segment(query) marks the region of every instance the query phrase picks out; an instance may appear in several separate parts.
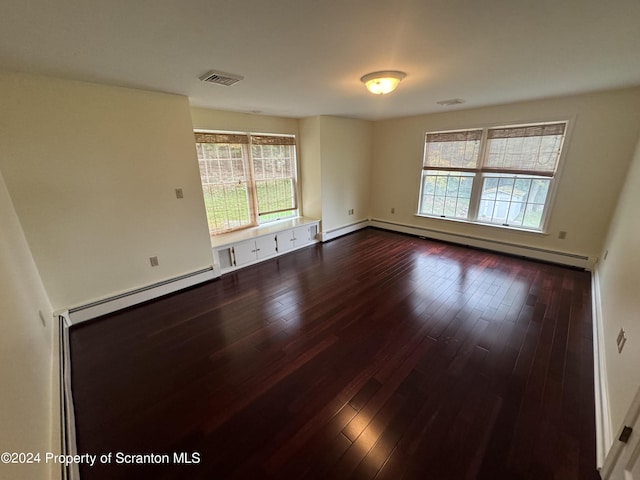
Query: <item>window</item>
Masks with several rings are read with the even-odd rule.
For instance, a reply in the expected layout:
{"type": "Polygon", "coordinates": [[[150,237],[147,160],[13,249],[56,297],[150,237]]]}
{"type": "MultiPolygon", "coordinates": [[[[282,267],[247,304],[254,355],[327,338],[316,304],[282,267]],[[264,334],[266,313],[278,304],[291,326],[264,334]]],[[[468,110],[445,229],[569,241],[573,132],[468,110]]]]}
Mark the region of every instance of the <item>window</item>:
{"type": "Polygon", "coordinates": [[[295,138],[290,136],[260,135],[200,132],[195,132],[196,145],[209,227],[212,234],[222,233],[297,215],[297,200],[295,138]]]}
{"type": "Polygon", "coordinates": [[[556,174],[567,123],[549,123],[544,124],[430,133],[426,133],[423,169],[418,214],[539,231],[543,230],[544,220],[548,212],[550,193],[556,174]]]}

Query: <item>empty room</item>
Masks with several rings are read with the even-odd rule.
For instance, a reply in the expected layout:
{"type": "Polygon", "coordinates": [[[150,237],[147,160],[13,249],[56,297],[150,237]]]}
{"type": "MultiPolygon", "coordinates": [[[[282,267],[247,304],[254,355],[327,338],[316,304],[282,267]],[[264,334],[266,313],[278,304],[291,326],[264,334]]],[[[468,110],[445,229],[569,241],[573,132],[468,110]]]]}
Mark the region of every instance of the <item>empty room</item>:
{"type": "Polygon", "coordinates": [[[0,342],[0,479],[241,479],[640,480],[640,249],[640,5],[636,0],[511,2],[505,1],[242,1],[34,2],[3,3],[0,13],[0,303],[4,312],[0,342]]]}

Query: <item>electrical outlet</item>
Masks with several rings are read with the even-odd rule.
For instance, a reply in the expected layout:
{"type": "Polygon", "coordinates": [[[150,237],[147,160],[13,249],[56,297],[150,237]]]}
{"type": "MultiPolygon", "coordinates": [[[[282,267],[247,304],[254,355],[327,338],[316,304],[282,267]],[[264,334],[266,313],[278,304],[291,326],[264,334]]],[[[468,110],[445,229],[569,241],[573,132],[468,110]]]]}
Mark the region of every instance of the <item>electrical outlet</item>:
{"type": "Polygon", "coordinates": [[[561,239],[566,239],[567,233],[566,231],[560,231],[558,235],[558,238],[561,239]]]}
{"type": "Polygon", "coordinates": [[[159,261],[157,256],[153,256],[149,258],[151,266],[154,267],[159,265],[159,261]]]}
{"type": "Polygon", "coordinates": [[[392,213],[390,214],[395,214],[395,209],[393,206],[390,211],[392,213]]]}
{"type": "Polygon", "coordinates": [[[181,188],[176,188],[175,191],[176,197],[177,199],[181,199],[184,198],[183,191],[183,189],[181,188]]]}

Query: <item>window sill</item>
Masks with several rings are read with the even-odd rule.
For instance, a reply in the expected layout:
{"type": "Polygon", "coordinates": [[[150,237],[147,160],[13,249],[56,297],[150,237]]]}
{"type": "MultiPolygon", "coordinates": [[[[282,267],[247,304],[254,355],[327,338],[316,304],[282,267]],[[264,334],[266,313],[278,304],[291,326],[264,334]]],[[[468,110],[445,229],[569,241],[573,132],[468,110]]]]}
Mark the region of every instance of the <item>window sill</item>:
{"type": "Polygon", "coordinates": [[[262,236],[280,232],[288,229],[320,222],[317,220],[305,217],[295,217],[276,221],[257,226],[231,232],[211,236],[211,244],[213,248],[216,248],[246,240],[254,239],[262,236]]]}
{"type": "Polygon", "coordinates": [[[415,217],[459,223],[468,225],[472,225],[497,229],[537,235],[546,236],[550,235],[546,231],[540,230],[534,230],[509,226],[499,225],[480,222],[469,221],[462,219],[435,216],[416,213],[415,217]]]}

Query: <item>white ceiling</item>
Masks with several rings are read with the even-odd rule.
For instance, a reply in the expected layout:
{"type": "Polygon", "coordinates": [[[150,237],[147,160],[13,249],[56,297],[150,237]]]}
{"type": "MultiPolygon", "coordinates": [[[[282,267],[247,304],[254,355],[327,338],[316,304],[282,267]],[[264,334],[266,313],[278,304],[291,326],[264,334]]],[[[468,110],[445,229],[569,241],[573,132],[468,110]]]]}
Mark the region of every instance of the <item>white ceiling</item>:
{"type": "Polygon", "coordinates": [[[445,110],[435,102],[459,97],[466,100],[464,108],[636,85],[640,85],[640,0],[171,0],[3,0],[0,6],[0,68],[188,95],[193,106],[294,117],[302,117],[322,114],[373,119],[395,117],[445,110]],[[401,70],[408,74],[396,92],[380,98],[367,92],[358,78],[367,73],[387,69],[401,70]],[[197,78],[212,68],[246,77],[231,88],[203,83],[197,78]]]}

